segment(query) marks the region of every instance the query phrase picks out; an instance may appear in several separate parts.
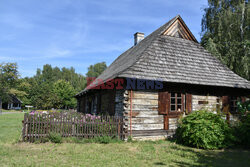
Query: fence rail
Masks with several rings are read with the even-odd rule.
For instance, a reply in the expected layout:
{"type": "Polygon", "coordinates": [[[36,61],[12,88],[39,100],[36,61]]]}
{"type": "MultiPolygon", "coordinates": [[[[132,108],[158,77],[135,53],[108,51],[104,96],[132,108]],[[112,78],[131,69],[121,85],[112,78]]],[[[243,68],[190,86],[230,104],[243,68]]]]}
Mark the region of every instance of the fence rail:
{"type": "Polygon", "coordinates": [[[89,114],[75,113],[58,113],[54,112],[47,114],[34,114],[32,115],[27,113],[24,115],[22,135],[23,141],[33,142],[37,139],[41,138],[48,137],[50,133],[59,133],[63,137],[72,137],[91,138],[99,136],[106,136],[117,137],[121,139],[124,139],[123,126],[124,122],[122,117],[112,116],[94,116],[89,114]]]}

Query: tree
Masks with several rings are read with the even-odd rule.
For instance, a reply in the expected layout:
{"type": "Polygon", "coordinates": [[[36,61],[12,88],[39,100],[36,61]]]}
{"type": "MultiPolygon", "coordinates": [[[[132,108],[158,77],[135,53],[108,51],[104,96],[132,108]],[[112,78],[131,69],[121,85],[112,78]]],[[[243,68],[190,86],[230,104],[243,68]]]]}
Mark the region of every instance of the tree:
{"type": "MultiPolygon", "coordinates": [[[[75,92],[77,92],[84,89],[86,85],[86,80],[84,76],[76,73],[74,67],[68,68],[62,67],[64,68],[52,67],[51,65],[47,64],[45,65],[44,65],[42,69],[37,69],[37,72],[35,76],[31,77],[27,77],[23,79],[22,83],[20,83],[19,90],[25,91],[28,94],[21,97],[19,97],[24,103],[28,103],[40,109],[48,109],[53,108],[51,107],[57,108],[58,106],[57,102],[58,98],[54,92],[54,86],[53,86],[57,81],[62,80],[66,82],[72,86],[75,92]]],[[[70,105],[66,107],[73,107],[70,105]]],[[[72,97],[73,99],[73,94],[72,97]]]]}
{"type": "MultiPolygon", "coordinates": [[[[23,103],[23,105],[31,105],[38,109],[64,108],[76,108],[76,101],[73,96],[78,92],[82,90],[86,87],[86,79],[83,75],[76,73],[74,67],[68,68],[62,67],[64,68],[53,67],[49,64],[44,65],[42,69],[38,68],[36,74],[32,77],[28,77],[19,79],[18,76],[17,65],[14,63],[3,63],[0,67],[0,100],[2,100],[7,101],[10,95],[16,95],[23,103]]],[[[98,76],[106,67],[106,63],[98,63],[94,65],[89,67],[89,76],[98,76]]],[[[3,101],[0,101],[1,105],[3,101]]]]}
{"type": "Polygon", "coordinates": [[[54,83],[53,90],[54,95],[55,93],[55,106],[58,108],[66,108],[64,109],[72,108],[76,107],[76,98],[75,100],[74,96],[76,93],[76,92],[73,87],[70,83],[64,80],[58,80],[58,81],[54,83]]]}
{"type": "Polygon", "coordinates": [[[17,86],[16,85],[18,78],[17,64],[15,63],[3,63],[1,64],[0,65],[0,110],[1,112],[3,102],[7,102],[9,100],[11,92],[15,90],[13,89],[17,86]]]}
{"type": "Polygon", "coordinates": [[[93,65],[91,65],[88,67],[88,71],[86,75],[88,77],[98,77],[107,67],[106,63],[104,62],[100,62],[102,63],[97,63],[93,65]]]}
{"type": "Polygon", "coordinates": [[[249,66],[250,58],[250,17],[249,15],[250,11],[249,4],[248,0],[208,0],[208,8],[204,9],[205,13],[202,20],[202,35],[201,44],[209,51],[214,55],[232,70],[239,75],[247,79],[250,79],[250,64],[249,66]]]}
{"type": "Polygon", "coordinates": [[[17,91],[13,93],[19,98],[20,100],[21,98],[22,104],[23,106],[27,105],[31,105],[30,95],[31,85],[27,80],[27,78],[23,78],[25,79],[19,79],[17,83],[16,90],[17,91]]]}

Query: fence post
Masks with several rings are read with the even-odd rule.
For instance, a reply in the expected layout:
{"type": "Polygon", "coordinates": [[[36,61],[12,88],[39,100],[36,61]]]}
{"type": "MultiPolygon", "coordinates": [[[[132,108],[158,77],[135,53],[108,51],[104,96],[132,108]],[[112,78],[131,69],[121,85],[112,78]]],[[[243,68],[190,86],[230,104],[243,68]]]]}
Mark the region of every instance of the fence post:
{"type": "Polygon", "coordinates": [[[25,137],[26,127],[26,112],[24,115],[24,120],[22,121],[23,125],[22,134],[22,141],[25,141],[25,137]]]}
{"type": "Polygon", "coordinates": [[[71,117],[72,127],[72,136],[75,136],[75,117],[73,117],[75,116],[71,117]],[[72,122],[72,120],[73,120],[73,121],[72,122]]]}

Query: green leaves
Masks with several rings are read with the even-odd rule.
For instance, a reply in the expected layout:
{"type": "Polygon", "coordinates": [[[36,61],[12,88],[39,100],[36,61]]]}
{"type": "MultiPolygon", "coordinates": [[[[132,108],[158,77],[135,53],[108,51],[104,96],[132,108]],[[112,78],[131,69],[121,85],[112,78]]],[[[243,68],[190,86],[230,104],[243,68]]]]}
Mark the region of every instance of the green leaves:
{"type": "Polygon", "coordinates": [[[13,93],[15,90],[18,79],[17,63],[3,63],[1,64],[0,65],[0,110],[2,107],[2,102],[7,102],[11,93],[13,93]]]}
{"type": "Polygon", "coordinates": [[[76,100],[74,96],[77,92],[85,88],[86,84],[86,80],[84,76],[76,73],[74,67],[68,68],[62,67],[64,68],[53,67],[49,64],[43,65],[43,69],[37,69],[37,72],[35,76],[28,78],[24,78],[19,80],[18,86],[18,90],[27,93],[19,96],[24,103],[23,106],[28,104],[34,106],[38,109],[65,108],[76,108],[76,100]]]}
{"type": "Polygon", "coordinates": [[[88,77],[98,77],[107,67],[105,62],[100,62],[102,63],[97,63],[93,65],[90,65],[88,69],[88,71],[86,75],[88,77]]]}
{"type": "Polygon", "coordinates": [[[208,0],[208,7],[204,9],[205,14],[203,15],[202,24],[202,34],[201,44],[210,52],[220,60],[232,70],[239,75],[247,79],[250,79],[250,68],[249,64],[250,58],[250,46],[248,45],[250,37],[250,31],[249,24],[250,26],[249,11],[249,5],[248,1],[242,0],[232,1],[234,0],[223,0],[225,1],[217,0],[208,0]]]}
{"type": "Polygon", "coordinates": [[[66,107],[72,108],[76,106],[76,98],[75,100],[74,96],[76,93],[76,92],[69,82],[67,82],[64,80],[58,80],[58,81],[54,83],[53,88],[53,93],[55,96],[55,103],[57,108],[68,108],[66,107]]]}
{"type": "Polygon", "coordinates": [[[238,140],[238,144],[239,144],[245,147],[250,148],[250,113],[245,114],[247,115],[242,116],[241,121],[238,127],[236,127],[235,135],[236,135],[238,140]]]}
{"type": "Polygon", "coordinates": [[[227,146],[227,140],[231,140],[231,139],[227,137],[229,132],[230,133],[231,133],[229,128],[225,121],[218,115],[212,113],[207,111],[195,111],[182,119],[180,124],[176,132],[177,138],[177,142],[185,145],[200,148],[211,149],[215,149],[222,148],[227,146]]]}
{"type": "MultiPolygon", "coordinates": [[[[9,95],[12,94],[16,95],[23,103],[22,104],[23,106],[28,105],[33,105],[36,109],[67,108],[76,108],[76,100],[74,97],[75,94],[85,88],[87,83],[85,77],[81,74],[76,73],[73,67],[68,68],[64,67],[63,68],[53,67],[49,64],[44,65],[42,69],[38,68],[36,74],[32,77],[28,77],[19,79],[19,77],[16,63],[2,63],[0,66],[0,107],[3,101],[4,102],[8,101],[9,95]]],[[[105,62],[104,62],[89,66],[87,76],[90,77],[96,77],[102,73],[107,67],[105,62]]]]}

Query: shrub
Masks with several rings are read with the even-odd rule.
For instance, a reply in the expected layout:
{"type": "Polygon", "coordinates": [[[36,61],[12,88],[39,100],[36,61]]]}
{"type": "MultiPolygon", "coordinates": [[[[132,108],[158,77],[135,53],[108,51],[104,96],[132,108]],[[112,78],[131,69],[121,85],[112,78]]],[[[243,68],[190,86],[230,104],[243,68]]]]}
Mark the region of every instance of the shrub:
{"type": "Polygon", "coordinates": [[[239,102],[238,100],[237,105],[237,106],[240,116],[242,116],[246,115],[247,111],[250,111],[250,100],[248,100],[244,102],[239,102]]]}
{"type": "Polygon", "coordinates": [[[62,143],[62,138],[61,134],[52,132],[52,133],[49,134],[49,137],[48,137],[51,142],[56,143],[62,143]]]}
{"type": "Polygon", "coordinates": [[[235,134],[237,137],[238,144],[244,146],[248,148],[250,148],[250,113],[249,113],[244,116],[242,116],[241,121],[235,131],[235,134]]]}
{"type": "Polygon", "coordinates": [[[220,115],[214,114],[210,112],[206,111],[196,111],[181,119],[179,127],[177,128],[176,135],[177,142],[185,145],[199,148],[210,149],[214,149],[223,148],[228,146],[232,143],[233,139],[232,131],[231,130],[226,122],[222,119],[220,115]]]}

